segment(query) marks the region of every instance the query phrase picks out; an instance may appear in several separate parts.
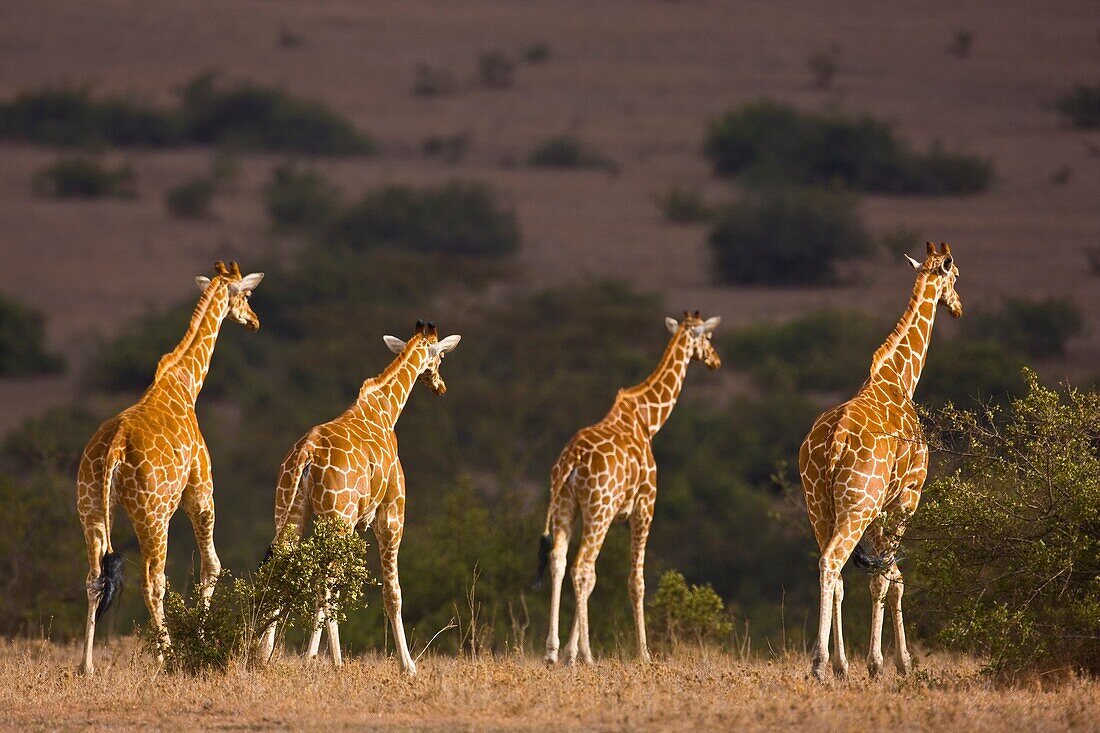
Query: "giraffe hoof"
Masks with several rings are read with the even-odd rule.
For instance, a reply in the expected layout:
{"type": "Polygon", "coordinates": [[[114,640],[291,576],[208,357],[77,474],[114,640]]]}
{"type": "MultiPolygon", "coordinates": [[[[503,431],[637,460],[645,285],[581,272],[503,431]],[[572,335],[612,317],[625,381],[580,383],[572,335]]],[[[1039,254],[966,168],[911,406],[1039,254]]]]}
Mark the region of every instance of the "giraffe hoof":
{"type": "Polygon", "coordinates": [[[869,676],[872,680],[877,679],[881,676],[883,667],[882,660],[869,660],[868,665],[868,672],[869,676]]]}
{"type": "Polygon", "coordinates": [[[912,670],[912,663],[911,658],[905,657],[904,659],[897,661],[896,665],[899,676],[907,676],[912,670]]]}
{"type": "Polygon", "coordinates": [[[547,666],[551,667],[557,664],[558,659],[556,654],[547,654],[544,658],[544,662],[547,666]]]}
{"type": "Polygon", "coordinates": [[[847,664],[843,666],[834,666],[833,672],[835,679],[840,680],[846,680],[848,675],[848,669],[847,664]]]}
{"type": "Polygon", "coordinates": [[[82,664],[78,668],[78,675],[83,676],[93,676],[95,671],[93,666],[86,666],[82,664]]]}
{"type": "Polygon", "coordinates": [[[812,667],[812,675],[815,680],[821,683],[827,683],[831,676],[828,674],[826,662],[815,660],[812,667]]]}

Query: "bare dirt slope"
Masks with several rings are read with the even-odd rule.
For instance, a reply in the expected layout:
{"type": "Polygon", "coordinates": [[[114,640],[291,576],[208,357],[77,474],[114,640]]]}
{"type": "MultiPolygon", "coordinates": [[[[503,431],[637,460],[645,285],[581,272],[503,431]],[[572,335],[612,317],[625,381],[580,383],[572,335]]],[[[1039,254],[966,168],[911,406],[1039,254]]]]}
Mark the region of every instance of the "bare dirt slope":
{"type": "Polygon", "coordinates": [[[976,674],[973,663],[935,657],[924,660],[918,675],[903,682],[890,675],[875,683],[853,665],[852,679],[824,689],[809,681],[808,660],[796,655],[775,661],[737,661],[727,655],[679,656],[644,667],[633,660],[606,660],[586,669],[549,668],[527,656],[477,660],[426,657],[417,680],[403,679],[392,659],[354,658],[338,673],[326,665],[290,660],[259,674],[237,671],[204,679],[157,674],[149,657],[136,655],[128,641],[100,653],[101,667],[94,678],[80,678],[72,672],[79,651],[73,646],[19,642],[0,647],[0,727],[15,729],[149,730],[312,729],[481,731],[490,730],[568,731],[833,730],[1044,731],[1095,729],[1100,709],[1100,685],[1076,679],[1021,688],[998,688],[976,674]]]}
{"type": "MultiPolygon", "coordinates": [[[[231,78],[282,84],[296,93],[325,100],[379,139],[381,154],[369,159],[316,164],[353,194],[380,182],[432,182],[454,177],[488,180],[516,206],[526,238],[520,261],[536,285],[591,275],[623,277],[665,294],[670,309],[699,308],[724,315],[732,325],[783,317],[828,304],[900,313],[912,281],[897,252],[867,266],[868,274],[858,286],[810,290],[716,287],[708,271],[704,227],[666,224],[652,198],[672,185],[700,185],[716,201],[735,195],[732,185],[713,180],[699,150],[707,117],[761,96],[815,108],[868,111],[896,121],[902,134],[920,146],[933,142],[993,157],[998,174],[991,192],[971,198],[868,198],[862,208],[877,232],[905,225],[924,238],[953,241],[963,276],[958,287],[968,307],[995,306],[1002,295],[1069,294],[1086,310],[1088,334],[1072,343],[1068,360],[1045,367],[1050,376],[1091,376],[1100,357],[1100,278],[1089,273],[1082,250],[1100,245],[1100,134],[1064,130],[1049,105],[1061,90],[1100,77],[1100,6],[1091,1],[885,4],[871,0],[838,2],[561,2],[556,0],[374,3],[346,0],[303,3],[292,0],[67,3],[56,0],[11,0],[0,5],[0,95],[65,80],[169,102],[174,89],[199,72],[217,69],[231,78]],[[521,165],[532,147],[553,134],[575,132],[619,163],[620,173],[530,170],[521,165]],[[545,64],[521,64],[512,89],[487,91],[477,84],[477,54],[495,47],[513,55],[539,40],[552,49],[545,64]],[[456,94],[427,98],[411,94],[417,62],[451,68],[462,82],[456,94]],[[469,133],[469,153],[454,166],[423,157],[424,137],[469,133]],[[836,45],[840,71],[830,91],[813,90],[807,60],[811,53],[836,45]],[[973,53],[962,60],[946,50],[957,30],[973,33],[973,53]],[[297,49],[279,46],[283,29],[303,40],[297,49]],[[1050,177],[1068,165],[1069,182],[1057,186],[1050,177]]],[[[181,222],[170,219],[162,203],[165,190],[208,167],[210,150],[123,154],[136,168],[140,197],[134,201],[62,203],[33,198],[28,179],[54,152],[9,144],[0,148],[0,289],[48,312],[52,342],[79,362],[95,334],[112,334],[149,305],[186,297],[191,277],[221,255],[259,261],[273,245],[266,233],[257,194],[277,158],[247,156],[234,191],[217,199],[215,222],[181,222]]],[[[1,427],[74,389],[70,379],[0,383],[1,427]]]]}

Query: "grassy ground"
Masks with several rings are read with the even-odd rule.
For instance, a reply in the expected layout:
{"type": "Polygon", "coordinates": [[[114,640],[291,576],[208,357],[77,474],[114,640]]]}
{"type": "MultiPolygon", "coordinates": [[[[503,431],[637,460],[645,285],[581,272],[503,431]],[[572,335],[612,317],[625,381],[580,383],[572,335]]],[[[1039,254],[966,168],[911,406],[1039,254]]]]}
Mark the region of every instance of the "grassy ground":
{"type": "Polygon", "coordinates": [[[286,729],[347,728],[388,730],[796,730],[1095,730],[1100,714],[1100,683],[1074,679],[1042,686],[999,687],[982,678],[974,661],[933,655],[922,659],[917,672],[905,681],[891,675],[872,683],[856,664],[850,680],[824,689],[808,680],[809,661],[798,654],[774,661],[739,661],[726,654],[683,654],[645,666],[631,660],[605,660],[590,668],[548,669],[533,656],[470,660],[442,657],[421,659],[421,675],[414,680],[403,679],[392,660],[376,657],[352,658],[342,671],[294,659],[260,673],[240,671],[204,679],[158,674],[149,657],[141,655],[128,639],[99,650],[99,670],[94,678],[76,676],[76,646],[16,641],[0,646],[0,727],[24,729],[95,729],[139,727],[145,729],[286,729]]]}

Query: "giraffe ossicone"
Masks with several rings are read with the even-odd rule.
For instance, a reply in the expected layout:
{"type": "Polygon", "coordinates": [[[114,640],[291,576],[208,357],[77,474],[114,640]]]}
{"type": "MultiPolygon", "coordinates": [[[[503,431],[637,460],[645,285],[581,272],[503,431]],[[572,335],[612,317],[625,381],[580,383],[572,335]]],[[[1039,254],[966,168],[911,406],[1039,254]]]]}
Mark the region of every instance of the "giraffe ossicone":
{"type": "Polygon", "coordinates": [[[202,602],[208,601],[221,566],[213,545],[214,508],[210,458],[193,409],[208,371],[221,323],[227,317],[255,332],[260,322],[247,300],[264,276],[261,272],[243,277],[237,263],[215,262],[215,278],[196,277],[202,293],[184,337],[174,349],[159,360],[153,382],[137,403],[102,424],[84,449],[78,470],[76,493],[77,508],[87,545],[89,569],[86,583],[88,608],[81,672],[92,674],[95,624],[116,597],[122,582],[122,559],[112,548],[110,527],[113,508],[121,504],[132,522],[142,555],[143,595],[155,628],[163,632],[164,573],[169,520],[181,503],[193,526],[201,560],[200,575],[202,602]]]}
{"type": "Polygon", "coordinates": [[[682,321],[666,317],[666,325],[672,336],[656,369],[637,386],[619,390],[610,412],[599,422],[576,432],[551,469],[549,508],[539,553],[538,586],[548,567],[551,573],[550,626],[547,639],[546,661],[552,664],[558,661],[560,602],[566,564],[566,554],[576,515],[580,513],[583,525],[582,539],[573,566],[573,582],[576,598],[576,612],[565,654],[565,663],[593,662],[589,639],[588,600],[596,581],[595,564],[610,524],[617,519],[630,521],[632,566],[629,589],[636,629],[639,657],[649,660],[644,617],[644,556],[656,498],[656,470],[651,441],[667,420],[679,396],[690,361],[700,360],[712,371],[722,364],[710,340],[720,320],[717,316],[704,321],[697,310],[692,314],[685,311],[682,321]]]}
{"type": "Polygon", "coordinates": [[[954,288],[959,272],[948,244],[927,243],[924,262],[905,256],[918,272],[908,307],[886,341],[873,354],[869,376],[852,399],[820,415],[799,449],[799,465],[809,518],[821,553],[819,568],[820,599],[818,632],[811,674],[822,682],[828,677],[830,631],[834,642],[832,662],[834,676],[846,677],[848,668],[842,633],[843,566],[852,555],[857,566],[876,571],[870,581],[873,611],[867,665],[872,678],[882,671],[881,637],[885,603],[890,603],[895,639],[895,664],[901,675],[909,672],[912,661],[906,645],[901,603],[904,581],[897,565],[897,548],[908,518],[917,509],[928,466],[928,451],[912,399],[925,362],[937,308],[943,304],[955,319],[962,315],[962,302],[954,288]],[[883,515],[898,518],[890,533],[876,519],[883,515]],[[860,543],[865,534],[871,550],[866,551],[860,543]]]}
{"type": "MultiPolygon", "coordinates": [[[[401,612],[402,599],[398,575],[398,553],[405,523],[405,481],[394,428],[417,380],[438,396],[446,393],[446,384],[438,372],[444,356],[458,345],[461,336],[455,335],[439,340],[435,324],[418,321],[413,335],[407,342],[392,336],[384,336],[385,345],[398,355],[379,376],[365,380],[356,401],[336,419],[310,429],[290,450],[282,464],[276,490],[274,543],[300,537],[310,516],[338,519],[352,531],[372,527],[378,544],[382,571],[383,601],[393,632],[401,669],[414,676],[417,668],[408,647],[401,612]]],[[[323,629],[327,627],[330,653],[335,667],[343,664],[337,622],[327,611],[325,598],[318,599],[316,622],[307,653],[311,658],[317,656],[323,629]]],[[[261,662],[268,662],[274,653],[276,628],[273,624],[265,630],[260,649],[261,662]]]]}

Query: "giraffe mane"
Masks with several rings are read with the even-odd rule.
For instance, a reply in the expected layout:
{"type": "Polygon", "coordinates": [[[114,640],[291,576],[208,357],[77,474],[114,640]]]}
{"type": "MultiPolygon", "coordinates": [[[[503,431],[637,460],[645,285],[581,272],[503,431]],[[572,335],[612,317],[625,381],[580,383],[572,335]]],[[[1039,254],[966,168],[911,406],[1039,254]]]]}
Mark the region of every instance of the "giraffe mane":
{"type": "Polygon", "coordinates": [[[217,290],[218,279],[216,277],[202,294],[193,312],[188,329],[178,345],[170,352],[162,356],[159,361],[154,379],[154,383],[175,366],[191,346],[197,336],[204,316],[210,305],[217,290]]]}
{"type": "Polygon", "coordinates": [[[918,276],[909,302],[905,311],[886,340],[874,353],[870,370],[872,377],[892,357],[919,312],[919,303],[926,289],[929,273],[922,269],[918,276]]]}
{"type": "Polygon", "coordinates": [[[398,354],[394,358],[381,373],[364,381],[359,392],[359,400],[363,398],[391,380],[393,376],[410,357],[413,352],[413,346],[418,344],[425,338],[419,329],[406,343],[405,348],[398,354]]]}

